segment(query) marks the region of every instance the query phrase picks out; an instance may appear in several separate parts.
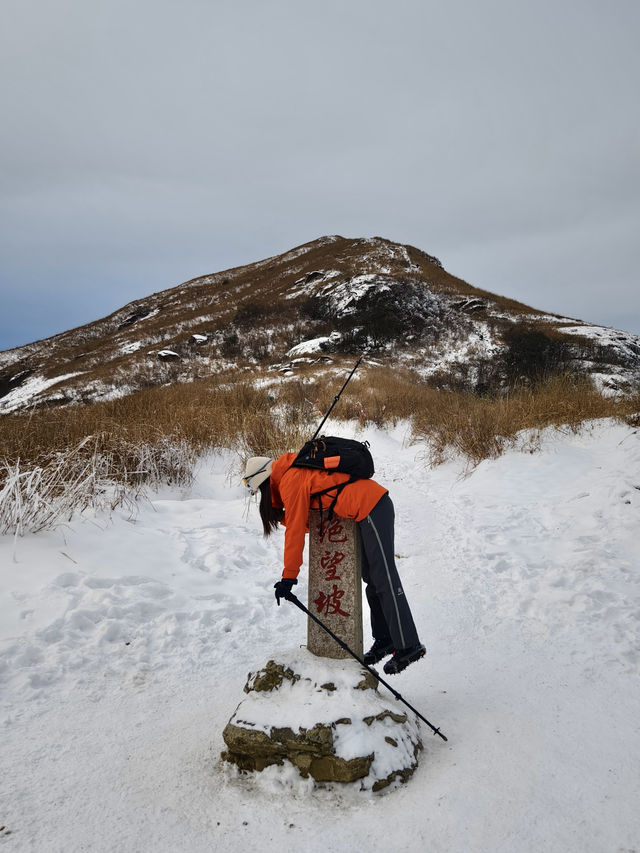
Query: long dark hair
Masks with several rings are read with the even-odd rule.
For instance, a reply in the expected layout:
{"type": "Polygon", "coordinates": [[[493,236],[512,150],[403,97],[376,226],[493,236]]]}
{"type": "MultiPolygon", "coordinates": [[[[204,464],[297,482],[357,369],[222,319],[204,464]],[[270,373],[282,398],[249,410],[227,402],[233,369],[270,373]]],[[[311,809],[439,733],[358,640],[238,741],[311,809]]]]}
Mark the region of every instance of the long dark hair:
{"type": "Polygon", "coordinates": [[[266,537],[270,536],[278,527],[279,523],[284,516],[284,511],[273,507],[271,499],[270,478],[268,478],[259,485],[261,495],[259,505],[259,511],[263,525],[264,535],[266,537]]]}

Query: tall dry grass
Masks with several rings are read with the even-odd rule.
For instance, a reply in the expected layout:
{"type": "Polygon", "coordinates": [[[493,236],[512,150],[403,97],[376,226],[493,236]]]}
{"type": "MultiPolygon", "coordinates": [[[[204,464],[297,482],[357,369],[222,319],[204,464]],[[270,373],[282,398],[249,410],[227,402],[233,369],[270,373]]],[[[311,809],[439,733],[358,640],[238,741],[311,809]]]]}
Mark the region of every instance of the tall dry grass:
{"type": "Polygon", "coordinates": [[[437,392],[429,404],[413,416],[413,433],[415,437],[428,440],[432,464],[438,464],[452,454],[462,454],[473,466],[487,458],[494,458],[515,444],[519,433],[525,430],[541,431],[548,427],[567,427],[576,431],[587,421],[604,418],[623,420],[633,418],[640,410],[640,398],[615,399],[602,396],[588,380],[577,381],[572,377],[557,376],[540,385],[519,389],[503,396],[479,397],[468,394],[437,392]]]}
{"type": "MultiPolygon", "coordinates": [[[[271,455],[299,447],[313,432],[321,416],[329,407],[346,374],[293,378],[257,387],[247,380],[217,385],[212,379],[145,389],[111,402],[39,410],[28,414],[0,416],[0,458],[10,463],[39,464],[49,459],[52,453],[67,451],[91,436],[91,453],[112,454],[114,472],[120,463],[127,479],[133,479],[133,472],[152,468],[152,448],[169,458],[168,445],[186,443],[196,455],[216,447],[271,455]],[[136,448],[145,447],[146,463],[136,448]]],[[[413,372],[370,367],[351,381],[325,428],[330,431],[332,420],[347,420],[384,426],[402,420],[411,421],[415,438],[428,438],[436,449],[436,456],[449,448],[465,455],[474,462],[496,454],[518,431],[563,425],[576,426],[586,420],[608,417],[627,418],[640,411],[640,398],[614,399],[602,396],[590,383],[559,376],[535,387],[519,389],[507,395],[479,397],[469,393],[445,392],[431,388],[413,372]]],[[[172,478],[172,464],[166,462],[167,479],[180,479],[181,474],[172,478]]],[[[153,477],[163,476],[158,469],[153,477]]]]}
{"type": "Polygon", "coordinates": [[[11,533],[18,535],[52,528],[71,519],[75,512],[89,509],[113,509],[117,506],[128,506],[132,513],[135,508],[135,502],[141,493],[121,477],[116,481],[111,475],[110,458],[97,452],[87,453],[86,448],[90,441],[88,437],[74,448],[51,455],[49,459],[41,464],[22,466],[19,460],[11,464],[3,459],[0,463],[2,482],[0,489],[0,534],[11,533]]]}
{"type": "Polygon", "coordinates": [[[112,402],[37,411],[26,415],[7,415],[0,418],[0,533],[36,531],[65,522],[75,510],[113,508],[131,503],[130,497],[144,495],[144,487],[164,483],[189,484],[198,455],[215,448],[233,448],[243,455],[275,453],[295,448],[305,439],[305,411],[246,383],[216,387],[210,381],[147,389],[112,402]]]}
{"type": "MultiPolygon", "coordinates": [[[[0,416],[0,531],[38,529],[64,519],[75,508],[117,505],[145,487],[163,482],[188,483],[198,456],[211,449],[229,448],[241,455],[275,455],[300,447],[313,433],[323,412],[327,411],[347,374],[306,375],[257,387],[246,380],[219,385],[212,379],[145,389],[115,401],[0,416]],[[120,484],[110,493],[110,484],[120,484]]],[[[601,396],[589,382],[559,377],[532,388],[518,390],[504,396],[484,397],[432,389],[414,373],[370,366],[350,383],[324,430],[330,433],[332,420],[352,420],[356,423],[383,426],[402,420],[410,421],[414,438],[428,441],[431,464],[437,464],[453,454],[462,454],[473,465],[512,446],[522,430],[539,431],[549,426],[566,426],[576,429],[588,419],[638,417],[640,398],[617,400],[601,396]]]]}
{"type": "Polygon", "coordinates": [[[216,387],[205,381],[145,389],[114,401],[40,410],[27,414],[6,415],[0,418],[0,456],[11,461],[39,462],[51,452],[68,449],[89,436],[95,437],[104,451],[110,450],[126,459],[129,446],[144,444],[152,446],[167,439],[188,442],[197,452],[213,447],[235,447],[246,432],[258,432],[255,422],[261,415],[272,421],[268,395],[246,383],[216,387]]]}

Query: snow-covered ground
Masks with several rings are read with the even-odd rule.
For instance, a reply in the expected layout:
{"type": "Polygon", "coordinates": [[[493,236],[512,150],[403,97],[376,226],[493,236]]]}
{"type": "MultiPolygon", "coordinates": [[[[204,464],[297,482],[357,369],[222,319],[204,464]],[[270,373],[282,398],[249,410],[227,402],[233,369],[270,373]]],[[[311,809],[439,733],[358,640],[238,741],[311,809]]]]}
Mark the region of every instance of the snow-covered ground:
{"type": "Polygon", "coordinates": [[[222,730],[243,696],[245,677],[283,649],[294,650],[305,642],[305,620],[295,607],[275,604],[271,589],[280,572],[281,538],[262,540],[255,506],[247,514],[241,487],[228,474],[231,456],[215,456],[203,462],[195,486],[185,495],[167,492],[142,507],[135,522],[119,516],[79,520],[57,532],[0,543],[0,726],[1,730],[0,847],[9,851],[280,851],[431,851],[435,853],[610,853],[640,848],[640,647],[640,431],[606,421],[579,436],[548,432],[537,455],[513,451],[466,476],[456,460],[430,471],[424,465],[425,448],[405,445],[403,432],[365,431],[377,463],[377,479],[387,485],[396,504],[398,564],[428,655],[392,683],[450,738],[446,744],[423,729],[425,748],[417,771],[407,785],[377,795],[356,790],[316,790],[291,774],[266,773],[257,779],[237,777],[221,763],[222,730]]]}

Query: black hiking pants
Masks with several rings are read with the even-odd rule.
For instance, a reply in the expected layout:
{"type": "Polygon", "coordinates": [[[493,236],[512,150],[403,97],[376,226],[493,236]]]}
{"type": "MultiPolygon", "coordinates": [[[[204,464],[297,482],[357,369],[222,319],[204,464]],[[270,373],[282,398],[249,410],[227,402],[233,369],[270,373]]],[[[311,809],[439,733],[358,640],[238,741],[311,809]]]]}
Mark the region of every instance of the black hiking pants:
{"type": "Polygon", "coordinates": [[[383,641],[390,639],[396,650],[409,648],[419,643],[418,636],[411,612],[396,568],[394,556],[394,522],[395,514],[393,504],[387,493],[380,500],[366,518],[358,523],[362,542],[362,578],[366,585],[366,594],[370,609],[372,634],[375,639],[383,641]]]}

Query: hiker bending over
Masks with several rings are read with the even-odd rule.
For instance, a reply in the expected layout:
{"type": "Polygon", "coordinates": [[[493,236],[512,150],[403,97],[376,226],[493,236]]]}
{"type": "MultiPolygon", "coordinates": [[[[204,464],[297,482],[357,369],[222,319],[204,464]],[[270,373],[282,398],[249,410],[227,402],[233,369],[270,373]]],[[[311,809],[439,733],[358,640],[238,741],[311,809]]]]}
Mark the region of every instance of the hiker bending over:
{"type": "MultiPolygon", "coordinates": [[[[373,645],[364,656],[364,662],[371,666],[389,655],[394,655],[383,667],[387,674],[398,673],[425,654],[425,647],[420,643],[410,609],[399,578],[394,558],[394,507],[387,490],[371,479],[358,479],[343,487],[337,495],[324,494],[319,498],[314,497],[314,509],[319,499],[323,510],[328,510],[335,501],[333,510],[339,517],[356,520],[360,528],[362,548],[362,575],[370,608],[373,645]]],[[[350,480],[348,474],[304,467],[291,467],[297,454],[287,453],[274,460],[267,457],[253,457],[247,461],[244,482],[253,495],[260,491],[259,509],[265,536],[269,536],[281,523],[285,525],[284,566],[282,578],[275,585],[277,601],[290,595],[298,576],[302,560],[312,495],[350,480]]]]}

